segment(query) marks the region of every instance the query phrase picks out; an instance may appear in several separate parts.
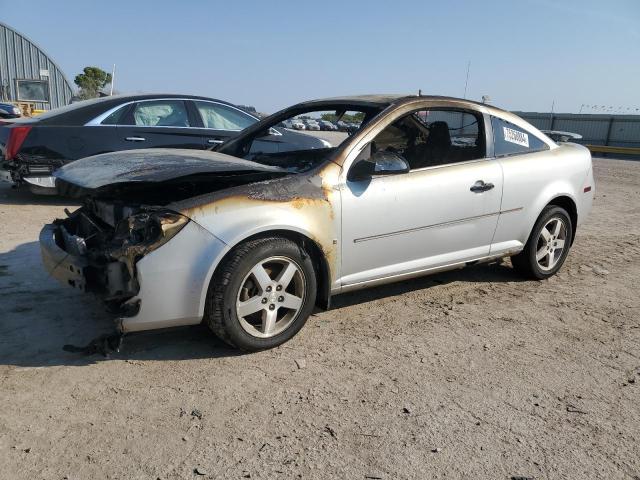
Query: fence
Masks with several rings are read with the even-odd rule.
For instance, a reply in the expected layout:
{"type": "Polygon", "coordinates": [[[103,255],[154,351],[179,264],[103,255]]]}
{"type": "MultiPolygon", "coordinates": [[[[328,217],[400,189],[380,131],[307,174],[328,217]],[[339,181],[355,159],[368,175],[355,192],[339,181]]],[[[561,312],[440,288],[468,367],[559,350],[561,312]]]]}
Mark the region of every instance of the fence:
{"type": "Polygon", "coordinates": [[[528,112],[514,112],[541,130],[555,130],[581,134],[583,138],[577,142],[587,145],[635,148],[640,147],[640,115],[616,115],[594,114],[563,114],[528,112]]]}

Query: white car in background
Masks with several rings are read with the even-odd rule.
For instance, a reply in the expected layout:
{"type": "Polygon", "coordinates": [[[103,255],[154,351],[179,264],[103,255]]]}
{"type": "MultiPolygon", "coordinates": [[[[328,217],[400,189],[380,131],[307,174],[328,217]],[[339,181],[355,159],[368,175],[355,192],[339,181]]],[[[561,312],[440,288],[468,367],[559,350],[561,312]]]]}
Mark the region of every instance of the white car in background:
{"type": "Polygon", "coordinates": [[[305,119],[304,121],[306,129],[306,130],[313,131],[320,131],[320,126],[316,120],[310,119],[305,119]]]}
{"type": "Polygon", "coordinates": [[[516,270],[528,278],[544,279],[556,274],[566,259],[577,230],[591,209],[594,185],[590,152],[580,145],[555,142],[518,116],[488,105],[447,97],[378,95],[320,100],[301,103],[268,117],[211,152],[157,149],[115,152],[82,159],[61,168],[56,174],[59,191],[86,198],[81,208],[43,228],[40,238],[44,263],[51,274],[65,284],[100,295],[117,315],[117,324],[122,332],[205,323],[224,341],[248,351],[276,347],[291,338],[302,328],[315,306],[326,308],[335,294],[510,257],[516,270]],[[273,126],[291,118],[329,112],[339,118],[350,110],[364,118],[358,129],[335,147],[291,152],[266,152],[254,146],[273,126]]]}

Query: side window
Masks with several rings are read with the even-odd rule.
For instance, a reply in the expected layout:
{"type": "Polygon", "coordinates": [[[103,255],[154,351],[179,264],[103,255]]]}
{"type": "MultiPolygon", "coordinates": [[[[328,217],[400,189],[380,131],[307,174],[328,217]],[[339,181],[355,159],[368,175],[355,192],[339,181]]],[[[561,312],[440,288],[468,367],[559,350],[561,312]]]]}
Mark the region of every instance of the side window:
{"type": "Polygon", "coordinates": [[[481,115],[467,111],[439,109],[424,110],[413,112],[401,118],[386,128],[376,136],[371,145],[373,155],[378,151],[389,151],[399,154],[407,160],[412,170],[434,166],[449,164],[484,158],[486,153],[481,115]]]}
{"type": "Polygon", "coordinates": [[[222,130],[241,130],[257,122],[253,117],[238,110],[225,105],[208,102],[198,101],[194,102],[202,118],[205,129],[206,128],[222,130]]]}
{"type": "Polygon", "coordinates": [[[129,105],[125,105],[113,112],[104,119],[101,123],[101,125],[117,125],[123,120],[123,116],[128,109],[129,105]]]}
{"type": "Polygon", "coordinates": [[[133,110],[133,121],[136,126],[156,126],[179,127],[189,127],[189,122],[186,107],[183,101],[179,100],[159,100],[155,101],[146,101],[136,103],[133,110]]]}
{"type": "Polygon", "coordinates": [[[527,153],[550,149],[547,144],[532,134],[521,128],[505,120],[492,116],[491,118],[494,140],[494,149],[496,157],[504,156],[523,153],[527,153]]]}

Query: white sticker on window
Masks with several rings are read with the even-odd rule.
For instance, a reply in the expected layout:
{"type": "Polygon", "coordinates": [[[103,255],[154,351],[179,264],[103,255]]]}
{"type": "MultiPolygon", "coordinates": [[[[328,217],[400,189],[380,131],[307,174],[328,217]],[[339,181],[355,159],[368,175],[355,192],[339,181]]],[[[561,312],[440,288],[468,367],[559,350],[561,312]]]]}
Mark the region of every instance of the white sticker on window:
{"type": "Polygon", "coordinates": [[[529,143],[528,136],[526,133],[505,127],[503,127],[504,137],[505,141],[520,145],[525,147],[529,147],[529,143]]]}

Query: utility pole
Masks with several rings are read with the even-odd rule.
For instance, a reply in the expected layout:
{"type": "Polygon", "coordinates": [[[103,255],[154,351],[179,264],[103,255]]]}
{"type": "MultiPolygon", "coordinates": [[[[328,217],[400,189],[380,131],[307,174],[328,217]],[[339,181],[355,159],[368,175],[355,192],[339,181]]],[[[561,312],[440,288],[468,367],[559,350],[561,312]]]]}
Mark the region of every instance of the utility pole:
{"type": "Polygon", "coordinates": [[[469,77],[470,67],[471,61],[469,60],[468,62],[466,76],[464,92],[463,98],[466,99],[468,82],[469,81],[469,77]]]}
{"type": "Polygon", "coordinates": [[[110,89],[110,96],[114,95],[113,94],[115,79],[115,74],[116,66],[114,62],[112,72],[112,77],[110,89]]]}

